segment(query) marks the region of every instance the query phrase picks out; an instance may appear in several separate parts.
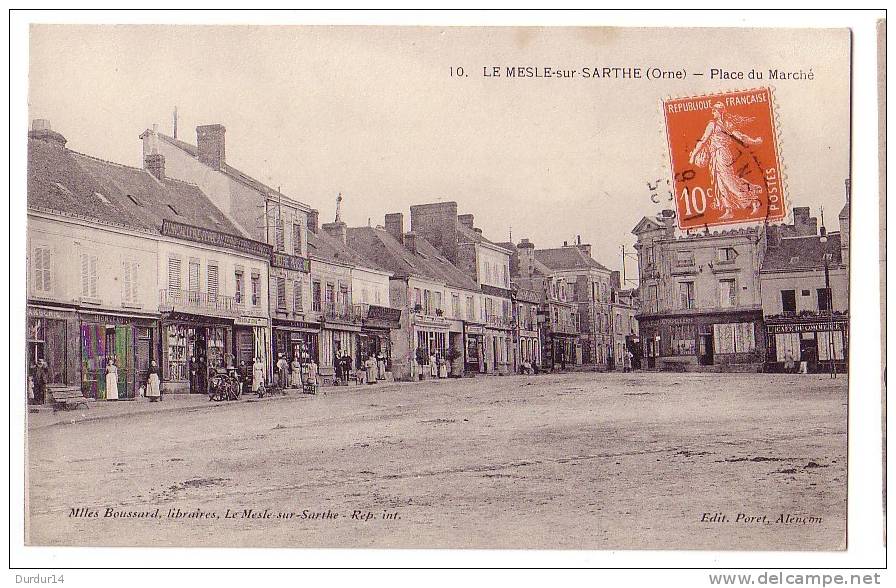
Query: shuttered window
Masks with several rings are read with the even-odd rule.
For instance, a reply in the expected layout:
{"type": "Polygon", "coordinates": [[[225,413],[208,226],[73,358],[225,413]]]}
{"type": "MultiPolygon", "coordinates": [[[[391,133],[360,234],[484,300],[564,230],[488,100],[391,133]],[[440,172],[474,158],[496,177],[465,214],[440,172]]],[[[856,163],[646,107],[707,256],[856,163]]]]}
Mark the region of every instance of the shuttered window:
{"type": "Polygon", "coordinates": [[[51,264],[52,258],[51,249],[46,246],[35,246],[33,253],[33,287],[35,292],[48,293],[52,290],[51,277],[51,264]]]}
{"type": "Polygon", "coordinates": [[[216,298],[218,295],[219,283],[218,266],[213,264],[209,264],[207,270],[207,292],[210,299],[216,298]]]}
{"type": "Polygon", "coordinates": [[[198,260],[190,260],[188,267],[188,291],[192,292],[196,292],[200,291],[200,264],[198,260]]]}
{"type": "Polygon", "coordinates": [[[182,285],[181,280],[181,260],[177,258],[169,258],[168,263],[168,290],[180,290],[182,285]]]}
{"type": "Polygon", "coordinates": [[[293,227],[293,253],[297,256],[301,256],[302,252],[302,244],[303,238],[302,225],[294,222],[293,227]]]}
{"type": "Polygon", "coordinates": [[[81,253],[81,296],[84,298],[97,298],[97,256],[89,253],[81,253]]]}
{"type": "Polygon", "coordinates": [[[293,285],[293,305],[295,313],[301,313],[303,310],[303,302],[302,298],[303,294],[302,289],[302,282],[299,280],[294,280],[293,285]]]}
{"type": "Polygon", "coordinates": [[[277,295],[277,305],[278,309],[286,309],[286,282],[285,278],[281,277],[276,277],[277,295]]]}
{"type": "Polygon", "coordinates": [[[136,302],[137,279],[138,265],[135,260],[124,260],[122,263],[123,287],[122,298],[124,302],[136,302]]]}

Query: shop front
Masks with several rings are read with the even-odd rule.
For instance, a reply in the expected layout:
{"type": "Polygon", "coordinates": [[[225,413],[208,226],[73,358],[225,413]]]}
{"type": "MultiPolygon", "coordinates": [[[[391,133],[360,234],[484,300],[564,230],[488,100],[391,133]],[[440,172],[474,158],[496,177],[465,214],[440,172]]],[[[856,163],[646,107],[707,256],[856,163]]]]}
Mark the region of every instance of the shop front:
{"type": "MultiPolygon", "coordinates": [[[[33,385],[39,363],[46,362],[45,373],[46,384],[64,384],[77,386],[81,383],[80,376],[79,320],[76,311],[70,308],[39,305],[29,303],[27,307],[26,362],[26,371],[33,385]]],[[[50,400],[45,393],[43,400],[50,400]]]]}
{"type": "Polygon", "coordinates": [[[84,396],[98,400],[116,399],[121,400],[131,400],[139,397],[139,388],[146,382],[151,361],[157,359],[158,321],[154,317],[121,315],[108,313],[96,313],[79,311],[80,331],[81,385],[84,396]],[[107,365],[114,357],[117,368],[117,390],[107,390],[107,365]]]}
{"type": "Polygon", "coordinates": [[[483,345],[484,337],[484,327],[481,325],[466,323],[464,328],[465,332],[464,367],[464,371],[469,374],[484,373],[483,345]]]}
{"type": "Polygon", "coordinates": [[[239,367],[244,365],[250,370],[256,358],[260,359],[264,365],[268,365],[268,350],[270,346],[270,331],[269,320],[265,318],[242,316],[234,319],[232,357],[234,366],[239,367]]]}
{"type": "Polygon", "coordinates": [[[359,365],[371,356],[377,358],[378,365],[385,361],[385,372],[392,373],[392,343],[391,332],[400,328],[401,310],[389,307],[374,305],[363,305],[367,308],[362,308],[362,322],[361,331],[358,336],[356,364],[359,365]]]}
{"type": "Polygon", "coordinates": [[[449,320],[441,317],[416,314],[414,318],[414,327],[413,348],[412,352],[414,377],[418,378],[421,373],[425,378],[430,377],[432,372],[431,363],[431,357],[442,358],[447,360],[449,343],[449,320]],[[422,365],[418,360],[422,360],[422,365]]]}
{"type": "Polygon", "coordinates": [[[819,313],[806,313],[796,316],[775,315],[766,318],[768,345],[766,360],[766,370],[775,372],[800,371],[803,367],[810,373],[828,372],[843,373],[848,369],[848,333],[849,319],[847,314],[836,312],[831,315],[819,313]]]}
{"type": "Polygon", "coordinates": [[[234,320],[216,317],[210,317],[171,312],[163,314],[161,321],[162,343],[162,387],[164,392],[206,394],[210,370],[235,366],[234,320]]]}
{"type": "Polygon", "coordinates": [[[761,369],[765,345],[765,334],[760,310],[719,313],[696,313],[687,315],[641,318],[639,323],[645,368],[673,371],[756,371],[761,369]]]}
{"type": "Polygon", "coordinates": [[[272,367],[275,362],[274,358],[279,358],[281,353],[291,363],[297,357],[302,364],[309,363],[312,357],[317,362],[319,361],[320,345],[320,323],[272,319],[273,345],[273,354],[269,362],[272,367]]]}

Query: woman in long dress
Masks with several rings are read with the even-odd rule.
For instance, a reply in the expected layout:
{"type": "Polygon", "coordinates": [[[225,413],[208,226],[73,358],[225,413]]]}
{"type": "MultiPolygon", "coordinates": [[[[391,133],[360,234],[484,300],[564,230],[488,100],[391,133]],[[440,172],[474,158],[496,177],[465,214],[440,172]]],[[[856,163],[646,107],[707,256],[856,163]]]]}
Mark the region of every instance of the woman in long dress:
{"type": "Polygon", "coordinates": [[[759,210],[762,187],[752,183],[739,176],[734,165],[744,146],[762,144],[762,137],[752,138],[741,132],[737,127],[752,120],[751,118],[727,113],[726,108],[720,101],[712,106],[712,119],[708,124],[702,137],[691,153],[689,162],[700,167],[708,167],[710,172],[710,181],[714,188],[713,208],[724,211],[720,219],[732,218],[732,209],[751,209],[750,213],[754,214],[759,210]]]}
{"type": "Polygon", "coordinates": [[[438,360],[438,376],[440,379],[444,379],[448,377],[447,364],[446,360],[441,356],[439,356],[437,362],[438,360]]]}
{"type": "Polygon", "coordinates": [[[106,368],[106,400],[118,400],[118,370],[115,358],[109,358],[106,368]]]}
{"type": "Polygon", "coordinates": [[[265,381],[265,368],[260,357],[256,357],[253,366],[252,391],[256,393],[265,381]]]}
{"type": "Polygon", "coordinates": [[[145,393],[151,402],[161,401],[160,376],[160,369],[155,361],[151,361],[150,367],[149,367],[145,393]]]}
{"type": "Polygon", "coordinates": [[[291,364],[291,386],[292,388],[301,390],[302,386],[302,366],[297,355],[293,360],[291,364]]]}

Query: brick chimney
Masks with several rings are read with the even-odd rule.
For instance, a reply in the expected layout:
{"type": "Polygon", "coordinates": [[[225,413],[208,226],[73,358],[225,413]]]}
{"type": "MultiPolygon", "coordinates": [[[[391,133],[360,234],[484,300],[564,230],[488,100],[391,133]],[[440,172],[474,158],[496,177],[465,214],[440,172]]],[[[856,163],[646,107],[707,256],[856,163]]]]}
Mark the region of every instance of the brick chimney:
{"type": "Polygon", "coordinates": [[[671,209],[663,209],[656,219],[665,227],[665,238],[674,238],[676,225],[675,215],[675,211],[671,209]]]}
{"type": "Polygon", "coordinates": [[[319,211],[316,209],[312,209],[314,210],[309,211],[307,216],[308,222],[308,230],[315,234],[319,231],[319,211]]]}
{"type": "Polygon", "coordinates": [[[347,224],[339,220],[338,222],[326,223],[322,225],[322,229],[329,235],[335,239],[340,241],[344,244],[346,243],[347,233],[347,224]]]}
{"type": "Polygon", "coordinates": [[[219,170],[223,168],[225,161],[225,134],[226,130],[224,126],[219,124],[210,124],[196,127],[197,137],[198,157],[201,162],[215,170],[219,170]]]}
{"type": "Polygon", "coordinates": [[[32,128],[29,134],[29,138],[46,141],[56,144],[61,147],[64,147],[67,141],[63,135],[51,129],[50,121],[47,119],[34,119],[32,122],[32,128]]]}
{"type": "Polygon", "coordinates": [[[404,219],[402,213],[389,213],[385,215],[385,229],[391,236],[401,243],[404,237],[404,219]]]}
{"type": "Polygon", "coordinates": [[[403,242],[405,247],[410,251],[417,254],[416,234],[413,232],[408,232],[404,234],[403,242]]]}
{"type": "Polygon", "coordinates": [[[585,255],[590,258],[591,256],[592,247],[591,244],[583,244],[581,240],[581,236],[577,234],[576,241],[576,247],[585,255]]]}
{"type": "Polygon", "coordinates": [[[818,234],[818,222],[816,217],[811,217],[809,207],[794,207],[793,210],[794,231],[796,236],[813,236],[818,234]]]}
{"type": "Polygon", "coordinates": [[[425,239],[439,250],[441,254],[451,262],[457,265],[458,259],[458,227],[457,202],[451,201],[410,206],[411,220],[411,231],[425,239]]]}
{"type": "Polygon", "coordinates": [[[459,224],[469,229],[470,230],[474,230],[474,214],[464,214],[458,216],[458,220],[459,224]]]}
{"type": "Polygon", "coordinates": [[[529,241],[530,240],[526,238],[521,240],[517,246],[517,250],[519,259],[519,275],[523,278],[530,278],[534,275],[535,245],[529,241]]]}
{"type": "Polygon", "coordinates": [[[165,179],[165,156],[157,153],[155,154],[149,154],[144,156],[144,169],[161,181],[165,179]]]}

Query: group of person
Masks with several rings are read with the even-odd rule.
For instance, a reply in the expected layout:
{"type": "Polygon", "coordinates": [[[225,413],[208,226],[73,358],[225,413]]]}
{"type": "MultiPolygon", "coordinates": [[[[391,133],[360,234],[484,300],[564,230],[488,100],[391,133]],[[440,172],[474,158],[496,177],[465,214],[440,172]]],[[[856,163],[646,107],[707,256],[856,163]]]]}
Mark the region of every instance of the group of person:
{"type": "Polygon", "coordinates": [[[448,363],[444,357],[438,352],[431,352],[429,359],[430,377],[434,379],[439,378],[443,379],[448,377],[448,363]]]}
{"type": "Polygon", "coordinates": [[[334,359],[333,364],[337,383],[347,384],[350,378],[354,375],[356,383],[361,384],[374,384],[380,380],[384,380],[387,368],[385,355],[381,352],[377,354],[371,352],[366,359],[362,360],[357,370],[353,373],[354,363],[349,353],[344,350],[338,350],[334,352],[334,359]]]}
{"type": "MultiPolygon", "coordinates": [[[[290,363],[284,355],[280,353],[275,365],[278,385],[280,389],[295,388],[304,390],[306,386],[310,387],[311,391],[315,392],[319,387],[319,369],[317,364],[313,358],[308,358],[308,362],[302,363],[296,355],[290,363]]],[[[263,378],[263,366],[260,361],[260,358],[256,358],[257,365],[261,365],[261,378],[263,378]]]]}

